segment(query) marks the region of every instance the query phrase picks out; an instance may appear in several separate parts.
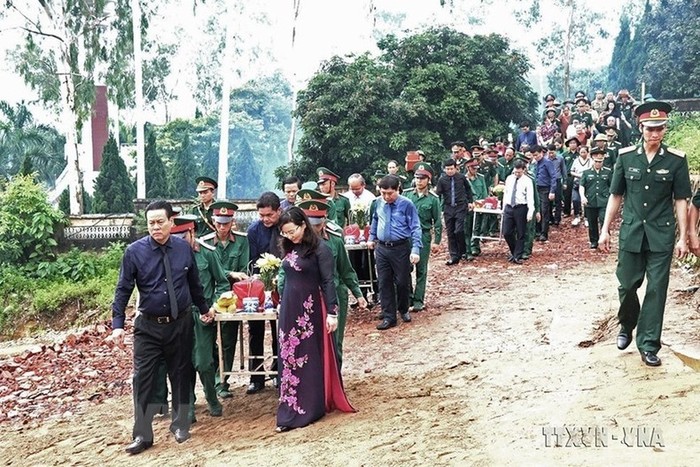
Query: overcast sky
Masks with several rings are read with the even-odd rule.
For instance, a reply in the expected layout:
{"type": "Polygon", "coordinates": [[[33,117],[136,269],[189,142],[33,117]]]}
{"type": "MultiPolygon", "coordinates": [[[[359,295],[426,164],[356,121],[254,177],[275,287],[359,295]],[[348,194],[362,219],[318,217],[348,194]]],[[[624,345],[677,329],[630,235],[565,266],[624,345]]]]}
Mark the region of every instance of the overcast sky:
{"type": "MultiPolygon", "coordinates": [[[[503,1],[454,0],[454,9],[440,6],[439,0],[374,0],[301,0],[294,51],[291,50],[291,34],[292,0],[258,0],[244,3],[242,17],[234,18],[237,34],[271,51],[272,57],[256,66],[240,67],[245,58],[239,58],[239,68],[244,68],[239,82],[277,68],[283,68],[288,77],[296,76],[300,86],[317,70],[320,62],[336,54],[361,53],[374,47],[372,16],[368,12],[372,2],[380,10],[403,16],[402,29],[416,32],[430,26],[448,25],[471,34],[501,33],[509,37],[513,44],[527,53],[536,66],[536,55],[530,44],[532,31],[508,14],[503,1]],[[486,18],[481,24],[470,24],[467,19],[470,14],[486,18]],[[250,16],[267,16],[267,22],[251,21],[250,16]]],[[[171,108],[172,116],[190,117],[193,113],[194,105],[190,89],[194,81],[193,62],[206,46],[208,39],[202,33],[205,18],[212,14],[224,15],[212,0],[199,5],[196,17],[192,12],[192,0],[170,0],[168,9],[162,9],[160,15],[152,21],[151,26],[157,37],[169,40],[180,39],[181,51],[173,61],[174,73],[168,83],[178,90],[179,102],[171,108]]],[[[14,103],[20,100],[36,100],[36,95],[24,85],[7,58],[7,52],[22,40],[22,35],[6,20],[2,20],[0,31],[1,68],[0,73],[0,99],[14,103]]],[[[607,0],[588,0],[586,11],[581,12],[581,30],[587,29],[587,18],[597,15],[606,16],[605,26],[611,35],[610,40],[600,42],[583,56],[583,60],[609,61],[619,22],[619,13],[624,2],[607,0]]],[[[552,0],[541,0],[542,13],[548,25],[562,20],[560,10],[551,7],[552,0]]],[[[386,29],[386,25],[380,20],[375,24],[378,29],[386,29]]],[[[510,0],[511,4],[525,4],[525,1],[510,0]]],[[[152,115],[151,119],[163,117],[152,115]]],[[[31,109],[37,114],[36,106],[31,109]]]]}

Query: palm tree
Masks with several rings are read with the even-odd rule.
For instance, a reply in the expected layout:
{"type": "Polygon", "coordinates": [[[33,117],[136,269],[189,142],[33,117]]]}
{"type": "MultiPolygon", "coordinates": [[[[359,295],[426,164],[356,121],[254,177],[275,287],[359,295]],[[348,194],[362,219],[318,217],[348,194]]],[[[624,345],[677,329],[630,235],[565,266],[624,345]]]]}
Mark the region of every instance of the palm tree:
{"type": "Polygon", "coordinates": [[[64,151],[65,139],[53,128],[46,125],[36,125],[31,113],[22,101],[14,106],[4,101],[0,101],[0,176],[7,178],[15,175],[20,171],[23,161],[27,158],[38,174],[38,179],[48,185],[52,185],[65,166],[64,151]]]}

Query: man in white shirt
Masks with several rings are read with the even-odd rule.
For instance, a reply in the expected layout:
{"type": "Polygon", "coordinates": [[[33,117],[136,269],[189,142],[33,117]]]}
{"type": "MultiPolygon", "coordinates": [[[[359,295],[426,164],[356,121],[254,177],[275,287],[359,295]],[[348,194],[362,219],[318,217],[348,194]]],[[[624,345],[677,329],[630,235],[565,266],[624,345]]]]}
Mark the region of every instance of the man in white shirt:
{"type": "Polygon", "coordinates": [[[503,198],[503,229],[504,237],[509,247],[510,253],[509,261],[515,264],[523,264],[522,257],[524,248],[526,224],[533,219],[535,209],[533,184],[527,177],[523,177],[525,169],[525,163],[521,160],[516,160],[512,174],[507,176],[503,198]]]}
{"type": "Polygon", "coordinates": [[[348,184],[349,190],[342,194],[350,200],[351,208],[352,210],[356,204],[361,203],[368,209],[376,196],[366,189],[366,185],[364,177],[358,173],[354,173],[348,179],[348,184]]]}

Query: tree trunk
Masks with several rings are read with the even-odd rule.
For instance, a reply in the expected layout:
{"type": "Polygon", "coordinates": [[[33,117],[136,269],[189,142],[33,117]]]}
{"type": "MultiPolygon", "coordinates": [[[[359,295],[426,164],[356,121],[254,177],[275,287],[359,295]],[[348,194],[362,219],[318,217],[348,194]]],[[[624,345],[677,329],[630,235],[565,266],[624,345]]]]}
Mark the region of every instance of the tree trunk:
{"type": "Polygon", "coordinates": [[[220,197],[227,198],[227,186],[229,141],[230,99],[232,74],[230,70],[233,61],[234,43],[234,22],[235,18],[234,9],[234,2],[231,1],[227,6],[226,15],[227,19],[224,52],[224,57],[221,65],[222,85],[221,115],[220,120],[220,134],[218,168],[218,187],[217,191],[220,197]]]}
{"type": "Polygon", "coordinates": [[[139,0],[131,0],[133,31],[134,62],[135,80],[135,105],[137,157],[136,161],[137,187],[137,198],[142,199],[146,199],[145,162],[145,143],[143,110],[144,106],[143,89],[142,64],[141,33],[141,10],[139,0]]]}

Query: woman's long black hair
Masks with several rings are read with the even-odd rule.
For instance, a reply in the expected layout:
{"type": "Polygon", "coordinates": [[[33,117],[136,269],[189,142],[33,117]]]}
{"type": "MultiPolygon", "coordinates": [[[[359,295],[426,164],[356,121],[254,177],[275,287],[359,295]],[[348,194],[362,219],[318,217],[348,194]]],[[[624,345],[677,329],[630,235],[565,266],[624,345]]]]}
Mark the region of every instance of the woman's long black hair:
{"type": "MultiPolygon", "coordinates": [[[[298,226],[304,225],[306,226],[298,252],[300,256],[305,257],[315,252],[319,243],[319,236],[316,234],[302,209],[296,206],[291,206],[280,215],[279,223],[280,229],[286,224],[290,222],[298,226]]],[[[286,237],[280,235],[279,247],[285,257],[296,245],[286,237]]]]}

